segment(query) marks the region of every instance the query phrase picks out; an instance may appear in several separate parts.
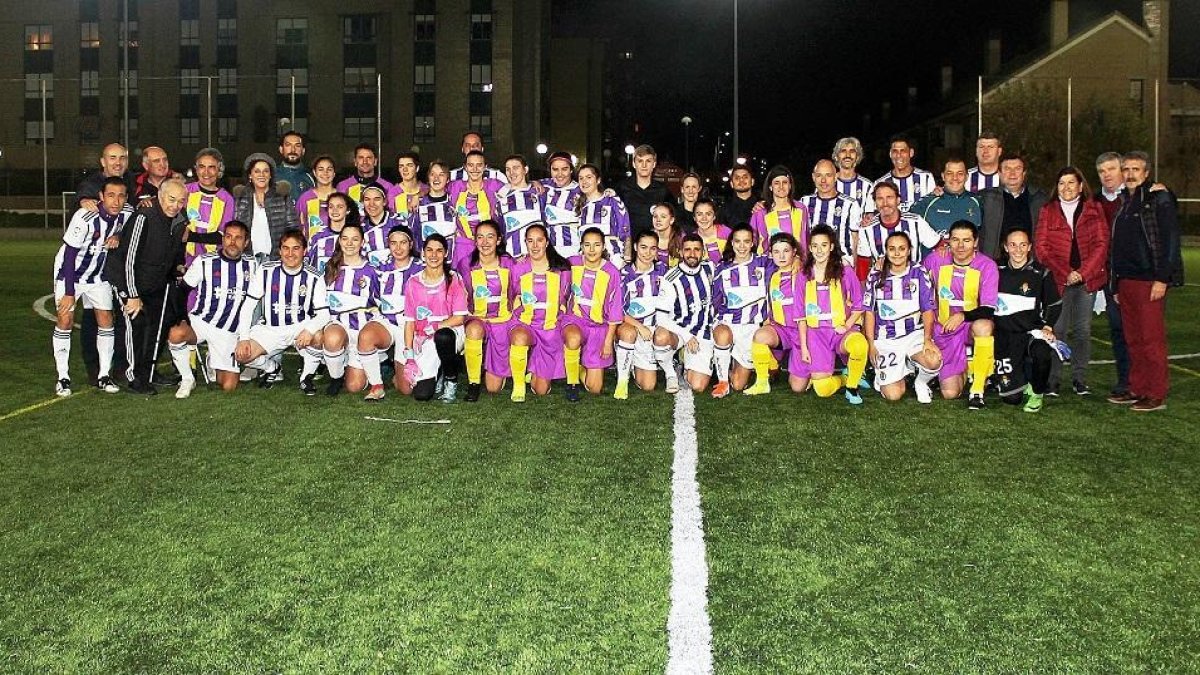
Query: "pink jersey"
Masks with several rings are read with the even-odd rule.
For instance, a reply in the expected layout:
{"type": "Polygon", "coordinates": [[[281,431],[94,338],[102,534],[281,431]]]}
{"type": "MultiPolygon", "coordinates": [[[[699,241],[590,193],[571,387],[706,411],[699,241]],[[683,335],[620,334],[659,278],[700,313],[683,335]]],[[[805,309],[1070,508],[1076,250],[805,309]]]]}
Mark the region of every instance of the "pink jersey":
{"type": "Polygon", "coordinates": [[[582,256],[574,256],[570,258],[571,264],[571,290],[570,313],[594,324],[613,323],[621,323],[624,317],[623,288],[621,272],[610,262],[605,260],[598,269],[590,269],[585,266],[582,256]]]}
{"type": "Polygon", "coordinates": [[[445,279],[441,279],[431,285],[426,282],[422,274],[410,277],[405,285],[404,298],[405,313],[402,320],[415,322],[415,327],[419,342],[424,340],[419,336],[431,337],[445,320],[453,316],[468,316],[467,293],[460,277],[456,274],[452,274],[448,285],[445,279]]]}

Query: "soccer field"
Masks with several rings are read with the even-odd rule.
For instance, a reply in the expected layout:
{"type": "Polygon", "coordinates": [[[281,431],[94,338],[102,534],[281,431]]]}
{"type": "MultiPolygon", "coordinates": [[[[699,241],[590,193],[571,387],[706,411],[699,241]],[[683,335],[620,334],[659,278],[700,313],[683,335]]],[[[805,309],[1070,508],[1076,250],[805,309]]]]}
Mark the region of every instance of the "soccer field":
{"type": "MultiPolygon", "coordinates": [[[[5,672],[350,672],[371,671],[662,672],[667,666],[672,577],[673,400],[663,393],[633,394],[628,402],[592,397],[573,407],[556,394],[518,407],[494,396],[473,405],[420,404],[391,395],[380,405],[365,404],[356,396],[304,398],[292,379],[268,392],[246,387],[230,395],[201,389],[188,401],[86,392],[52,403],[53,369],[48,323],[32,307],[48,291],[53,242],[4,242],[0,249],[0,301],[7,331],[0,341],[0,435],[0,664],[5,672]]],[[[964,401],[890,405],[870,396],[862,408],[780,392],[761,398],[695,399],[714,667],[720,672],[979,671],[1119,672],[1200,670],[1200,451],[1200,357],[1175,359],[1168,410],[1140,416],[1103,402],[1112,366],[1094,366],[1091,398],[1064,394],[1035,417],[990,400],[988,410],[968,414],[964,401]]],[[[1200,286],[1170,291],[1171,354],[1200,353],[1200,286]]],[[[1200,254],[1188,251],[1190,279],[1200,282],[1200,254]]],[[[1097,343],[1093,359],[1110,359],[1108,347],[1097,343]]],[[[1104,320],[1096,319],[1093,335],[1106,338],[1104,320]]],[[[75,354],[72,373],[82,382],[82,364],[75,354]]]]}

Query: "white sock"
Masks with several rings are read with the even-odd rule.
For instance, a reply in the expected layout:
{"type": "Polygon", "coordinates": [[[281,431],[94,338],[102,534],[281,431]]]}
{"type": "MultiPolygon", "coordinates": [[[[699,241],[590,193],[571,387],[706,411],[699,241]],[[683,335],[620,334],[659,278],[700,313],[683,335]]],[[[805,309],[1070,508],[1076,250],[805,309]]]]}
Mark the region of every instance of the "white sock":
{"type": "Polygon", "coordinates": [[[272,365],[271,357],[265,355],[261,355],[244,365],[248,368],[252,368],[264,372],[271,372],[269,365],[272,365]]]}
{"type": "Polygon", "coordinates": [[[655,346],[655,355],[656,361],[664,373],[664,377],[669,381],[677,381],[677,376],[673,362],[673,356],[676,349],[673,347],[661,347],[655,346]]]}
{"type": "Polygon", "coordinates": [[[358,350],[358,355],[368,383],[371,387],[383,384],[379,354],[378,350],[373,350],[367,351],[358,350]]]}
{"type": "Polygon", "coordinates": [[[632,367],[632,362],[635,348],[634,344],[629,343],[622,341],[618,341],[616,345],[616,365],[618,381],[623,382],[627,382],[629,378],[632,367]]]}
{"type": "Polygon", "coordinates": [[[55,328],[52,333],[52,348],[58,376],[58,379],[69,379],[69,358],[71,346],[71,331],[55,328]]]}
{"type": "Polygon", "coordinates": [[[188,382],[194,382],[195,380],[190,363],[191,355],[194,347],[186,343],[169,343],[169,347],[172,360],[183,381],[188,382]]]}
{"type": "Polygon", "coordinates": [[[335,351],[323,350],[324,361],[331,378],[335,379],[339,379],[344,376],[346,365],[346,351],[344,348],[335,351]]]}
{"type": "Polygon", "coordinates": [[[934,370],[929,370],[919,364],[917,366],[916,381],[927,386],[933,378],[937,376],[938,371],[934,370]]]}
{"type": "Polygon", "coordinates": [[[717,345],[714,350],[714,365],[719,382],[727,382],[729,378],[729,374],[732,360],[732,345],[722,347],[717,345]]]}
{"type": "Polygon", "coordinates": [[[99,359],[99,377],[109,377],[111,369],[115,346],[115,329],[111,327],[107,328],[99,328],[97,335],[97,348],[99,359]]]}
{"type": "Polygon", "coordinates": [[[302,358],[302,370],[299,378],[302,380],[315,374],[323,358],[323,352],[319,349],[311,347],[307,347],[299,351],[302,358]]]}

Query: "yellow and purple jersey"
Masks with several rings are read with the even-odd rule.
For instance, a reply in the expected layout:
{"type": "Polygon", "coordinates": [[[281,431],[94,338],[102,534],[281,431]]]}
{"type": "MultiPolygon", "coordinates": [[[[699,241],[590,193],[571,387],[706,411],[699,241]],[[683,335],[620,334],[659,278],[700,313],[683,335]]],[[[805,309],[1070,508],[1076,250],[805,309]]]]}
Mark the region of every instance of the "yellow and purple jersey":
{"type": "MultiPolygon", "coordinates": [[[[955,263],[950,252],[935,252],[925,258],[924,265],[929,271],[934,288],[937,304],[936,318],[939,324],[944,324],[952,314],[971,311],[981,307],[996,307],[998,295],[999,277],[998,267],[992,259],[980,253],[976,252],[969,263],[962,265],[955,263]]],[[[967,326],[966,321],[960,328],[967,326]]]]}
{"type": "Polygon", "coordinates": [[[622,294],[622,278],[618,269],[611,262],[604,260],[597,270],[587,267],[582,256],[574,256],[570,258],[571,268],[571,289],[569,305],[571,314],[584,319],[594,324],[613,324],[622,322],[624,317],[624,306],[622,294]]]}
{"type": "MultiPolygon", "coordinates": [[[[227,190],[220,188],[212,192],[205,190],[197,183],[189,183],[187,187],[187,193],[184,208],[188,222],[189,231],[203,234],[223,231],[224,225],[234,218],[235,204],[233,197],[227,190]]],[[[203,255],[215,254],[221,248],[215,244],[187,243],[185,249],[185,264],[189,265],[197,258],[203,255]]]]}
{"type": "Polygon", "coordinates": [[[571,274],[569,270],[549,270],[542,272],[534,271],[531,262],[527,259],[515,264],[511,270],[511,278],[516,294],[514,300],[513,310],[520,322],[538,330],[552,330],[556,328],[560,317],[564,313],[570,292],[571,274]]]}
{"type": "Polygon", "coordinates": [[[398,183],[392,186],[387,193],[387,202],[393,214],[406,221],[410,221],[421,200],[428,192],[428,185],[418,182],[416,189],[410,191],[398,183]]]}
{"type": "Polygon", "coordinates": [[[762,209],[752,215],[750,223],[758,238],[757,253],[763,253],[768,251],[770,238],[776,234],[782,232],[790,233],[800,244],[801,250],[807,251],[809,223],[811,219],[806,206],[798,201],[793,201],[790,208],[775,210],[762,209]]]}
{"type": "Polygon", "coordinates": [[[801,273],[797,282],[797,290],[802,294],[803,302],[798,304],[797,319],[803,321],[808,328],[835,328],[846,327],[850,314],[864,310],[862,288],[853,268],[847,266],[843,268],[841,278],[822,283],[801,273]]]}
{"type": "Polygon", "coordinates": [[[310,241],[318,233],[328,227],[329,220],[326,200],[320,197],[315,188],[306,191],[296,200],[296,208],[301,225],[310,241]]]}
{"type": "Polygon", "coordinates": [[[796,296],[797,292],[797,282],[800,277],[799,263],[795,262],[790,269],[776,269],[767,282],[769,320],[776,325],[794,327],[797,320],[796,296]]]}
{"type": "Polygon", "coordinates": [[[493,179],[485,179],[480,190],[472,191],[466,181],[458,181],[451,183],[447,189],[448,199],[455,215],[460,237],[473,240],[475,227],[484,220],[496,220],[500,215],[496,194],[505,184],[493,179]]]}
{"type": "Polygon", "coordinates": [[[514,293],[512,287],[513,278],[512,274],[513,260],[507,256],[501,256],[495,269],[485,269],[479,264],[471,265],[469,258],[462,260],[458,271],[462,277],[469,296],[468,301],[471,316],[482,319],[490,323],[505,323],[511,319],[514,293]]]}
{"type": "Polygon", "coordinates": [[[715,232],[708,236],[698,232],[704,242],[706,252],[711,262],[715,265],[719,265],[722,261],[723,253],[729,239],[731,232],[730,228],[720,224],[715,224],[714,228],[715,232]]]}

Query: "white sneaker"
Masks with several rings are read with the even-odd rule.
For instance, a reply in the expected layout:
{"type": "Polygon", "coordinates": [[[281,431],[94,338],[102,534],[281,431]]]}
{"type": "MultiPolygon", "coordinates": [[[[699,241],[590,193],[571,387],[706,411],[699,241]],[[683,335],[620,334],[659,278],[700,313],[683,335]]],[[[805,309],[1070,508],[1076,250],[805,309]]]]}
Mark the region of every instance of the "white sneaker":
{"type": "Polygon", "coordinates": [[[932,392],[928,382],[923,382],[919,379],[914,381],[913,388],[919,403],[924,404],[931,404],[933,399],[932,392]]]}
{"type": "Polygon", "coordinates": [[[669,394],[674,394],[678,392],[680,388],[679,381],[677,377],[673,377],[669,378],[666,378],[665,385],[665,392],[669,394]]]}
{"type": "Polygon", "coordinates": [[[182,379],[175,394],[175,399],[185,399],[189,397],[195,387],[196,383],[195,379],[182,379]]]}
{"type": "Polygon", "coordinates": [[[259,371],[257,368],[249,367],[243,367],[239,376],[239,381],[244,383],[254,381],[259,376],[259,371]]]}
{"type": "Polygon", "coordinates": [[[71,385],[71,381],[66,378],[57,380],[55,390],[56,395],[60,397],[68,397],[72,394],[71,385]]]}

